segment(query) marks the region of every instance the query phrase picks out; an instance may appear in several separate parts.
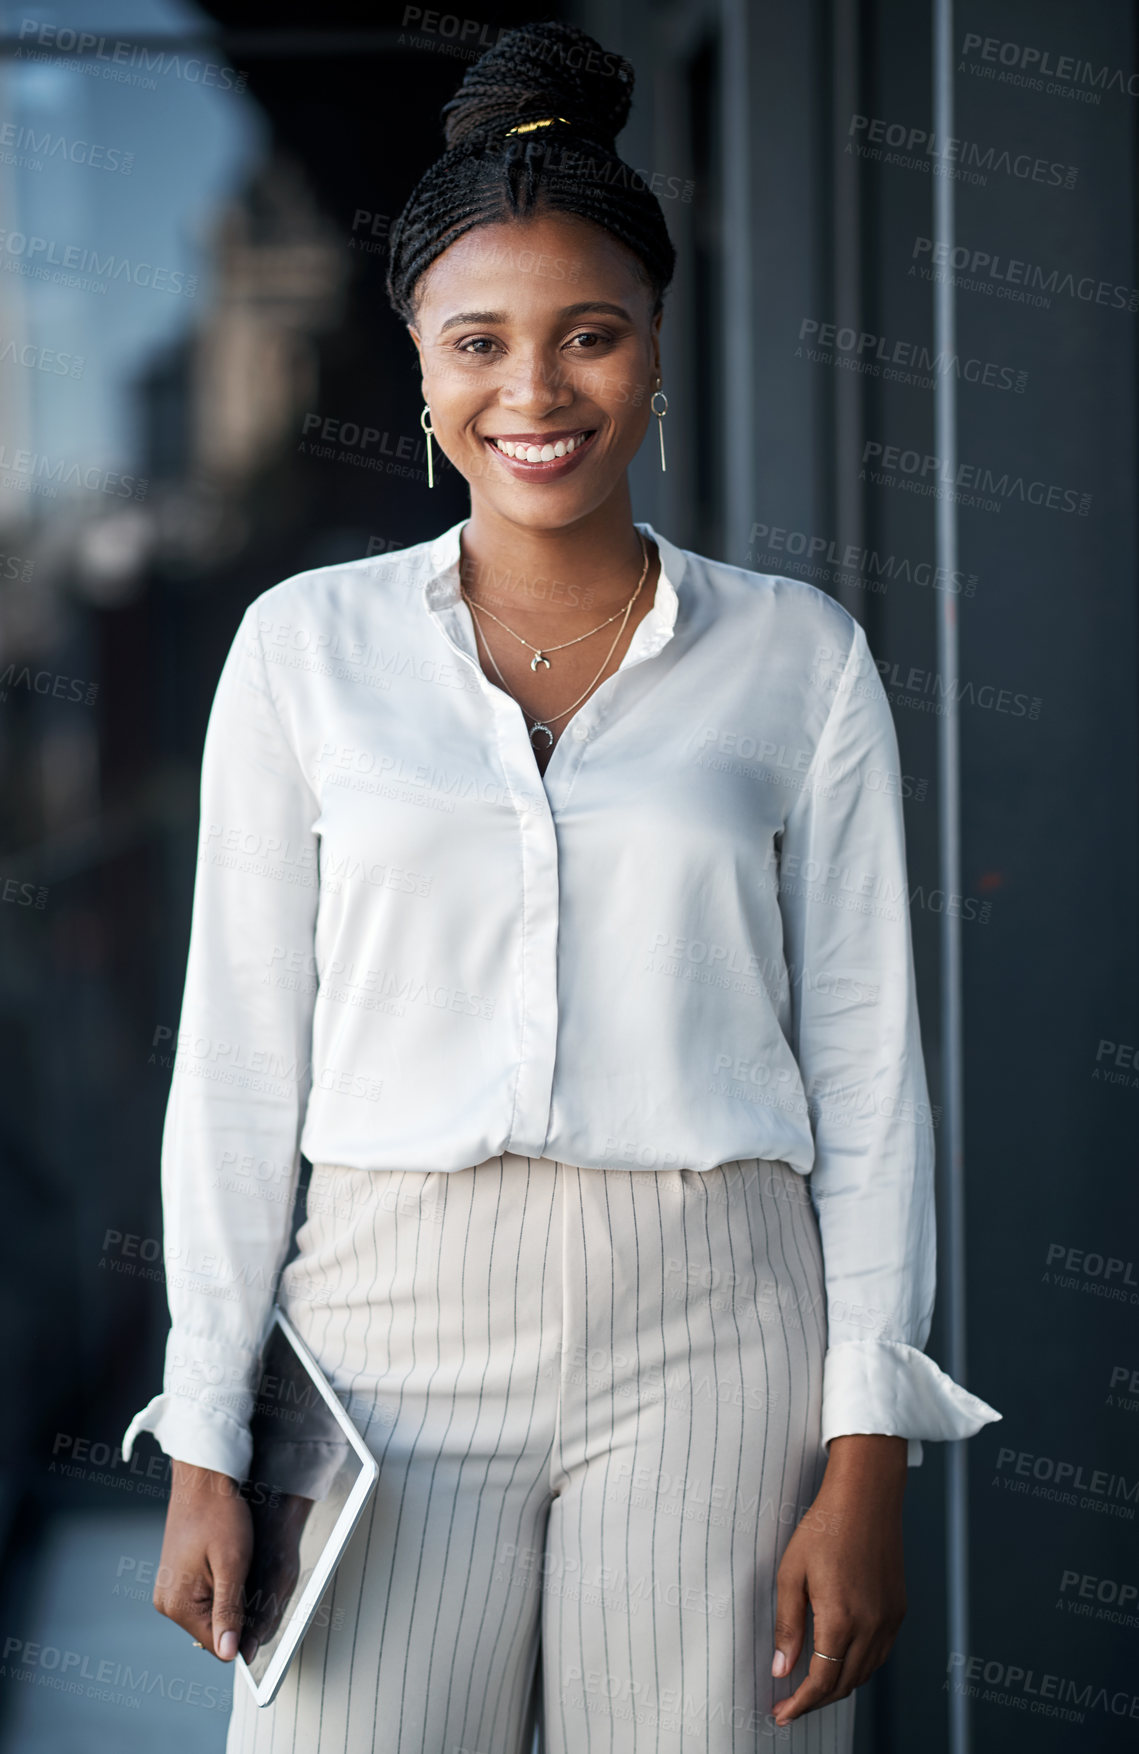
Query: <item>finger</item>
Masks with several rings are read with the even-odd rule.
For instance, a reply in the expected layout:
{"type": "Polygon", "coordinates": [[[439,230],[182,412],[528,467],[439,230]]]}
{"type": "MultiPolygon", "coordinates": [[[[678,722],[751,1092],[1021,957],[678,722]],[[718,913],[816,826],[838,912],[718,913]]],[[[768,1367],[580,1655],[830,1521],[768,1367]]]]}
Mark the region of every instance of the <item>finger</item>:
{"type": "Polygon", "coordinates": [[[211,1599],[208,1595],[198,1604],[185,1599],[168,1607],[158,1607],[158,1610],[207,1649],[211,1649],[213,1644],[211,1599]]]}
{"type": "MultiPolygon", "coordinates": [[[[773,1713],[776,1723],[781,1726],[806,1713],[844,1697],[852,1691],[858,1682],[865,1642],[860,1640],[852,1643],[844,1655],[842,1665],[827,1661],[816,1652],[812,1653],[808,1675],[792,1695],[775,1706],[773,1713]]],[[[820,1638],[819,1649],[825,1648],[820,1638]]]]}
{"type": "Polygon", "coordinates": [[[223,1663],[232,1661],[237,1656],[245,1617],[244,1611],[243,1590],[247,1568],[245,1556],[239,1552],[226,1552],[218,1557],[214,1564],[212,1618],[210,1646],[223,1663]]]}
{"type": "Polygon", "coordinates": [[[777,1577],[777,1596],[774,1629],[775,1650],[772,1663],[772,1674],[778,1677],[788,1675],[793,1669],[801,1651],[805,1632],[808,1601],[805,1573],[803,1567],[788,1556],[780,1567],[777,1577]]]}
{"type": "Polygon", "coordinates": [[[208,1648],[212,1643],[212,1618],[213,1586],[208,1574],[198,1569],[185,1570],[176,1576],[170,1566],[160,1568],[166,1573],[160,1584],[156,1583],[152,1598],[154,1608],[208,1648]]]}
{"type": "Polygon", "coordinates": [[[776,1725],[782,1727],[796,1718],[833,1700],[833,1690],[824,1686],[816,1671],[825,1667],[820,1659],[813,1659],[811,1665],[812,1671],[789,1698],[774,1705],[772,1714],[776,1725]]]}
{"type": "Polygon", "coordinates": [[[863,1686],[873,1673],[886,1662],[895,1640],[895,1634],[887,1630],[878,1632],[875,1636],[869,1639],[862,1654],[859,1670],[852,1684],[856,1687],[863,1686]]]}

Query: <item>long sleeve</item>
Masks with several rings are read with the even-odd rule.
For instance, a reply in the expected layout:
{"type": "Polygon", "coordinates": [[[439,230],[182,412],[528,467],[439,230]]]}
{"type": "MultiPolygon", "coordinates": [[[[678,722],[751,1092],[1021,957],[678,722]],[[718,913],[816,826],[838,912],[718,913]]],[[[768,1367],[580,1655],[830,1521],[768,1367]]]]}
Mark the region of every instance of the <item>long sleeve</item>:
{"type": "Polygon", "coordinates": [[[313,943],[318,891],[316,821],[319,805],[294,755],[271,690],[254,604],[246,610],[222,669],[207,725],[202,763],[200,828],[187,969],[161,1148],[166,1283],[171,1322],[162,1392],[134,1417],[122,1442],[128,1458],[137,1432],[150,1429],[167,1455],[244,1479],[252,1453],[249,1422],[278,1273],[287,1250],[300,1161],[299,1140],[311,1078],[311,1024],[315,979],[284,974],[287,952],[313,943]]]}
{"type": "Polygon", "coordinates": [[[853,1432],[881,1432],[907,1437],[909,1466],[922,1462],[922,1441],[966,1438],[1001,1414],[948,1377],[923,1351],[930,1330],[936,1289],[934,1134],[922,1052],[912,949],[898,747],[890,706],[861,628],[856,622],[849,653],[818,657],[832,702],[813,760],[785,823],[779,855],[779,887],[792,999],[792,1040],[811,1116],[815,1153],[808,1184],[819,1223],[824,1258],[828,1327],[823,1386],[822,1441],[853,1432]]]}

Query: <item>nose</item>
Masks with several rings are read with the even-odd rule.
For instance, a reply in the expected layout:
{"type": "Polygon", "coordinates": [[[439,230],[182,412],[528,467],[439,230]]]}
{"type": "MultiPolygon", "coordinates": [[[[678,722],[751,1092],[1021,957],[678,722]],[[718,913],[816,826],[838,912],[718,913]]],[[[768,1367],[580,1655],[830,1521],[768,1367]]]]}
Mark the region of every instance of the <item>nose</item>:
{"type": "Polygon", "coordinates": [[[500,399],[503,406],[540,419],[573,402],[574,392],[556,355],[539,348],[520,350],[513,355],[501,388],[500,399]]]}

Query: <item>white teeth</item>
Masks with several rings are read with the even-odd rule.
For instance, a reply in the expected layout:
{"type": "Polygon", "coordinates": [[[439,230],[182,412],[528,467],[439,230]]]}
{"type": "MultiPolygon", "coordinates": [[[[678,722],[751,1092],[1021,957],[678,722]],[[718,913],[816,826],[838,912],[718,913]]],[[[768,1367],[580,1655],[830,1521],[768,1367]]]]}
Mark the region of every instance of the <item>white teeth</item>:
{"type": "Polygon", "coordinates": [[[506,455],[515,459],[530,462],[548,461],[568,455],[582,443],[587,435],[580,432],[567,440],[541,446],[514,443],[504,439],[491,439],[492,444],[506,455]]]}

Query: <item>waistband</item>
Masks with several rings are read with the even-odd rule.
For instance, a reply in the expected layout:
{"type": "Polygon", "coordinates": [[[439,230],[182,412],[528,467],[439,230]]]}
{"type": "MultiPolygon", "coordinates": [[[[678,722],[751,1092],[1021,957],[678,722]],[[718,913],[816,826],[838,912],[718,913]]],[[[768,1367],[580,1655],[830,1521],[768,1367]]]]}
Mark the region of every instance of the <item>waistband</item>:
{"type": "Polygon", "coordinates": [[[313,1171],[380,1176],[420,1176],[470,1173],[475,1170],[502,1167],[520,1167],[545,1171],[556,1170],[595,1175],[660,1175],[713,1176],[723,1171],[746,1170],[754,1166],[765,1166],[783,1171],[805,1181],[806,1177],[785,1160],[750,1157],[732,1160],[701,1170],[672,1165],[660,1169],[624,1165],[606,1166],[583,1166],[550,1157],[536,1157],[505,1151],[486,1158],[477,1163],[448,1168],[417,1169],[402,1167],[379,1168],[322,1161],[313,1163],[313,1171]]]}

